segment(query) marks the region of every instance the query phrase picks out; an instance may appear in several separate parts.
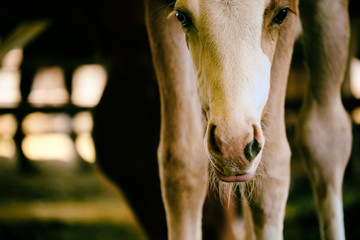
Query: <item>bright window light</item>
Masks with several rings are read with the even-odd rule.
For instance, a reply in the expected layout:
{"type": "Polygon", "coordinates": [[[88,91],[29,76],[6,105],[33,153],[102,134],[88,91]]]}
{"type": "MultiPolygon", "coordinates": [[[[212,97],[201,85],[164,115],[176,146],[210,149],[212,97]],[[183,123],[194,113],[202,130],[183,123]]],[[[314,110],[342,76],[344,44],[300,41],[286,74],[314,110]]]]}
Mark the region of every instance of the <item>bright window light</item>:
{"type": "Polygon", "coordinates": [[[11,108],[15,107],[19,104],[21,100],[20,85],[20,71],[18,70],[12,70],[0,69],[0,107],[3,108],[11,108]]]}
{"type": "Polygon", "coordinates": [[[0,115],[0,134],[1,136],[13,138],[16,132],[17,128],[17,121],[14,115],[12,114],[2,114],[4,115],[0,115]]]}
{"type": "Polygon", "coordinates": [[[81,158],[86,161],[90,163],[94,163],[96,159],[96,154],[94,142],[91,133],[93,129],[93,118],[91,112],[86,111],[88,112],[81,112],[75,115],[73,119],[73,128],[74,132],[78,135],[75,141],[75,145],[78,152],[81,158]]]}
{"type": "Polygon", "coordinates": [[[74,131],[76,134],[87,133],[91,133],[93,129],[93,124],[94,126],[92,114],[90,112],[84,111],[86,112],[81,112],[75,115],[72,122],[74,131]]]}
{"type": "Polygon", "coordinates": [[[22,62],[23,58],[23,50],[18,48],[17,49],[13,49],[8,52],[4,57],[2,60],[1,67],[2,69],[7,70],[18,70],[22,62]]]}
{"type": "Polygon", "coordinates": [[[22,129],[26,134],[37,133],[49,133],[53,132],[58,133],[71,133],[72,129],[71,128],[71,120],[70,116],[64,113],[51,113],[53,114],[46,113],[37,112],[29,114],[25,117],[22,123],[22,129]]]}
{"type": "Polygon", "coordinates": [[[358,107],[354,109],[351,114],[353,119],[356,124],[360,124],[360,107],[358,107]]]}
{"type": "Polygon", "coordinates": [[[73,141],[72,140],[69,135],[65,134],[55,133],[50,133],[46,134],[33,134],[27,135],[24,139],[22,143],[22,149],[26,157],[32,160],[46,161],[53,160],[57,160],[67,162],[72,162],[76,157],[76,153],[73,141]]]}
{"type": "Polygon", "coordinates": [[[90,133],[83,133],[79,135],[78,136],[75,141],[75,145],[78,152],[81,158],[86,161],[90,163],[94,163],[96,158],[95,147],[93,139],[90,133]]]}
{"type": "Polygon", "coordinates": [[[73,93],[72,91],[71,99],[72,103],[78,106],[83,107],[95,107],[99,102],[103,93],[107,80],[107,73],[105,69],[102,65],[94,64],[89,65],[83,65],[77,68],[73,74],[72,87],[73,93]]]}
{"type": "Polygon", "coordinates": [[[14,115],[12,114],[2,114],[4,115],[0,115],[0,156],[5,158],[12,159],[15,157],[16,153],[16,146],[14,141],[13,138],[16,132],[17,128],[17,121],[14,115]]]}
{"type": "Polygon", "coordinates": [[[16,153],[16,145],[13,139],[14,138],[2,137],[0,139],[0,156],[10,159],[12,159],[15,157],[16,153]]]}
{"type": "Polygon", "coordinates": [[[65,78],[63,69],[59,67],[44,67],[37,71],[34,77],[32,88],[28,99],[30,103],[37,107],[50,106],[54,107],[63,105],[67,103],[69,99],[69,95],[66,89],[65,82],[65,78]]]}
{"type": "Polygon", "coordinates": [[[350,71],[350,88],[351,92],[355,98],[360,99],[360,60],[356,58],[354,58],[351,60],[350,71]]]}

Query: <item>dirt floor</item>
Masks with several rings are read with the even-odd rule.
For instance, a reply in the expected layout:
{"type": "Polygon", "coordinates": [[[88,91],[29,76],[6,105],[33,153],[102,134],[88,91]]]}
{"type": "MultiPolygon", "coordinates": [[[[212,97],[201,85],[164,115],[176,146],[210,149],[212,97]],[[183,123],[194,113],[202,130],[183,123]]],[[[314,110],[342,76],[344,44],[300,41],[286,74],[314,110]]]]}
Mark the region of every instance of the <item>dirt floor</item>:
{"type": "Polygon", "coordinates": [[[108,240],[112,239],[139,240],[145,239],[130,209],[121,193],[90,165],[82,164],[70,164],[59,162],[49,162],[35,163],[35,173],[19,173],[11,160],[0,159],[0,239],[7,239],[46,240],[50,239],[59,240],[85,239],[90,240],[108,240]]]}

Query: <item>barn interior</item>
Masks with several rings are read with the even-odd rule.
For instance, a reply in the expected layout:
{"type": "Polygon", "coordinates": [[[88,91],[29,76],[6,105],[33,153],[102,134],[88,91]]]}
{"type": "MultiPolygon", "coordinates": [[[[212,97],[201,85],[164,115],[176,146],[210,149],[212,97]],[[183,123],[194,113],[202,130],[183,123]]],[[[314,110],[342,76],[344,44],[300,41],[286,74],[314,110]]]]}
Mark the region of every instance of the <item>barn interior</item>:
{"type": "MultiPolygon", "coordinates": [[[[52,1],[0,2],[0,238],[9,239],[133,239],[166,239],[166,226],[161,197],[156,156],[160,124],[160,106],[157,85],[152,63],[144,21],[144,7],[142,1],[120,1],[104,0],[74,1],[52,1]],[[131,169],[137,169],[136,176],[131,169]]],[[[295,45],[287,92],[286,113],[286,127],[290,144],[293,148],[291,182],[284,227],[284,239],[319,239],[318,223],[310,186],[293,142],[295,126],[305,89],[307,78],[300,33],[295,45]]],[[[343,189],[344,217],[347,239],[360,239],[357,217],[360,213],[360,109],[360,53],[359,46],[360,6],[353,0],[349,6],[352,31],[348,68],[343,87],[343,102],[352,119],[353,133],[353,149],[344,180],[343,189]]],[[[216,236],[210,231],[204,233],[204,240],[216,236]]],[[[209,218],[217,217],[204,215],[209,218]]]]}

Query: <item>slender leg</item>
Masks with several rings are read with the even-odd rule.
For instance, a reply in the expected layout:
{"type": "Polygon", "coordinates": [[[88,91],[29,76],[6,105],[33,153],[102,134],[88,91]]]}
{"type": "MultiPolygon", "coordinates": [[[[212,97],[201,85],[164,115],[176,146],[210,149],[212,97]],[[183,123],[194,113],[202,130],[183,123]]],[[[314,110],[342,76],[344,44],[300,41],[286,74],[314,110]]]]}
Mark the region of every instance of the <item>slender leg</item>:
{"type": "Polygon", "coordinates": [[[342,182],[345,168],[347,164],[351,150],[351,124],[342,104],[340,90],[344,76],[348,52],[349,38],[349,22],[347,10],[348,6],[347,0],[302,0],[300,4],[301,15],[304,32],[304,44],[309,73],[309,81],[303,107],[300,115],[297,133],[297,139],[300,151],[303,156],[303,161],[312,186],[319,219],[322,239],[345,239],[342,204],[342,182]]]}
{"type": "Polygon", "coordinates": [[[205,199],[208,181],[207,160],[203,144],[203,125],[201,115],[200,106],[196,92],[196,87],[194,79],[192,64],[185,40],[185,36],[176,20],[167,17],[171,10],[168,5],[164,4],[160,1],[146,1],[146,18],[154,64],[160,90],[162,118],[161,123],[161,137],[158,152],[158,159],[163,199],[166,213],[169,239],[174,240],[198,240],[202,239],[201,228],[202,209],[205,199]]]}
{"type": "MultiPolygon", "coordinates": [[[[263,126],[266,140],[262,163],[263,164],[261,177],[255,181],[255,193],[249,195],[245,190],[246,203],[242,205],[245,219],[246,239],[283,239],[283,223],[285,212],[285,208],[288,194],[290,179],[290,160],[291,154],[285,131],[284,110],[285,94],[293,47],[295,36],[295,32],[298,21],[298,17],[294,14],[290,14],[282,26],[272,66],[270,95],[263,118],[263,126]],[[255,229],[252,233],[250,229],[255,229]]],[[[297,1],[294,1],[294,10],[297,10],[297,1]]]]}

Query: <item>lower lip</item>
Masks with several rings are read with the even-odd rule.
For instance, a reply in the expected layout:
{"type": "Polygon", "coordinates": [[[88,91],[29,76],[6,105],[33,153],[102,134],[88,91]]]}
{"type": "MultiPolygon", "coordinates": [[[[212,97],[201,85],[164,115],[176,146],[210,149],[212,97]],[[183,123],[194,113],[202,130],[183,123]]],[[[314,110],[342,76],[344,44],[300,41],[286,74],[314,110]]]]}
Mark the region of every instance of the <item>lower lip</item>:
{"type": "Polygon", "coordinates": [[[217,176],[220,181],[227,182],[245,182],[250,180],[254,177],[255,173],[255,170],[253,173],[241,175],[231,176],[226,176],[221,173],[215,168],[214,168],[216,176],[217,176]]]}

